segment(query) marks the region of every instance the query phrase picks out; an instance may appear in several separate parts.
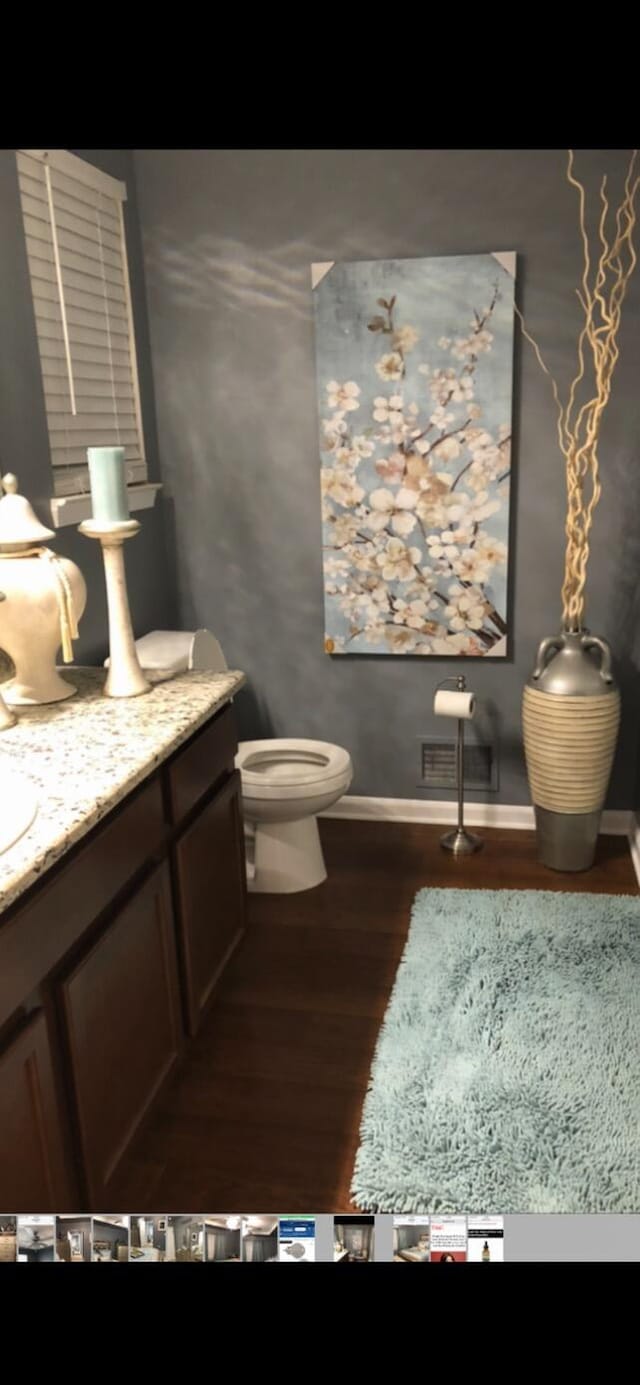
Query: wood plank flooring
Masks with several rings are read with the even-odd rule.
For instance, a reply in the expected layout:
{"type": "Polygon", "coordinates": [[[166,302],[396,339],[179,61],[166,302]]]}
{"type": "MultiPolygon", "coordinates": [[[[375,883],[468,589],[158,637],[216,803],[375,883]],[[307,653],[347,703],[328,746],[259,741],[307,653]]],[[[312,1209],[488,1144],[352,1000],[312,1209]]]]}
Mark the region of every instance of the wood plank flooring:
{"type": "Polygon", "coordinates": [[[324,820],[320,825],[330,878],[316,890],[288,896],[250,895],[248,933],[221,981],[212,1010],[178,1074],[119,1171],[112,1202],[150,1212],[353,1212],[349,1190],[360,1119],[374,1047],[406,938],[413,896],[421,886],[548,889],[636,894],[637,884],[625,837],[601,837],[595,865],[587,874],[560,875],[537,864],[534,833],[486,829],[484,851],[457,861],[440,849],[441,826],[324,820]]]}

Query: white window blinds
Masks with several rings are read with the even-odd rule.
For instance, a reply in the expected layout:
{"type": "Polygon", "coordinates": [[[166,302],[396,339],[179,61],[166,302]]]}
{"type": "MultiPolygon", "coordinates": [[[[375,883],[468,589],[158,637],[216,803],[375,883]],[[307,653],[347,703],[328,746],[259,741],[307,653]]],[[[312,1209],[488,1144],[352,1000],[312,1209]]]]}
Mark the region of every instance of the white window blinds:
{"type": "Polygon", "coordinates": [[[125,447],[127,479],[130,484],[147,480],[141,419],[123,215],[126,186],[66,151],[17,151],[18,173],[45,397],[55,496],[69,496],[88,491],[87,446],[120,445],[125,447]]]}

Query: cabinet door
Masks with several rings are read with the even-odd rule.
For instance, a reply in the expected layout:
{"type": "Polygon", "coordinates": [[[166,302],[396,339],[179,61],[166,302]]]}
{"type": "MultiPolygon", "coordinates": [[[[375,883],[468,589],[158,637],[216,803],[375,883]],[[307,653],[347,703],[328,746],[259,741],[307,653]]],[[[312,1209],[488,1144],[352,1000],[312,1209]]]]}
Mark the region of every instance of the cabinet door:
{"type": "Polygon", "coordinates": [[[57,1103],[46,1022],[42,1013],[38,1013],[0,1055],[0,1203],[14,1213],[72,1211],[59,1111],[57,1103]]]}
{"type": "Polygon", "coordinates": [[[160,1087],[176,1063],[182,1043],[174,936],[167,865],[159,867],[118,914],[97,943],[62,984],[62,992],[79,1128],[91,1210],[105,1203],[109,1181],[160,1087]]]}
{"type": "Polygon", "coordinates": [[[195,1033],[214,986],[245,927],[246,888],[243,829],[240,802],[240,775],[235,771],[225,786],[211,801],[181,837],[176,845],[176,867],[180,916],[180,933],[183,951],[190,1033],[195,1033]]]}

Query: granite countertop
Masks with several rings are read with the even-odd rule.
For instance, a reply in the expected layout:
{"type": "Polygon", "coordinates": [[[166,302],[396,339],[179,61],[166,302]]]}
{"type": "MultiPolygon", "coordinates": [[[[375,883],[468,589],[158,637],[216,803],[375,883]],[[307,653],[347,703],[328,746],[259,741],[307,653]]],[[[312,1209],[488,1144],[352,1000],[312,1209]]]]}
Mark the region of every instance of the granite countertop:
{"type": "Polygon", "coordinates": [[[38,800],[38,810],[31,826],[22,837],[0,856],[0,912],[4,910],[181,745],[242,687],[246,677],[241,671],[185,673],[155,685],[149,693],[134,698],[116,699],[101,695],[107,671],[96,668],[64,668],[64,677],[78,688],[76,697],[62,702],[17,710],[18,724],[0,732],[0,793],[3,767],[31,782],[38,800]]]}

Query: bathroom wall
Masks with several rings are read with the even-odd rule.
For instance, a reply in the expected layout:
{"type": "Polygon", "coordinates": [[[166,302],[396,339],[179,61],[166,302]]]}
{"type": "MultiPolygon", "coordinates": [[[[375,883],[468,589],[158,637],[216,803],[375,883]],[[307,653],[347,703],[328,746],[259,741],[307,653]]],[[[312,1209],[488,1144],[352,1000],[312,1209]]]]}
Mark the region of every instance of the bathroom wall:
{"type": "MultiPolygon", "coordinates": [[[[450,725],[434,719],[430,710],[436,681],[463,669],[481,699],[481,731],[500,737],[499,801],[528,802],[520,732],[520,697],[539,638],[559,628],[564,538],[564,478],[550,390],[529,346],[517,338],[515,365],[515,441],[511,589],[512,657],[499,662],[324,655],[318,446],[309,266],[312,261],[432,255],[511,249],[518,253],[517,293],[530,328],[562,383],[570,379],[579,322],[575,292],[581,273],[576,192],[565,183],[565,151],[543,150],[147,150],[135,151],[163,476],[175,531],[181,622],[188,628],[207,624],[222,640],[230,665],[246,669],[251,686],[239,699],[242,735],[296,735],[329,739],[349,747],[356,769],[352,793],[413,798],[446,796],[418,789],[420,735],[445,735],[450,725]]],[[[601,458],[604,489],[594,526],[589,581],[588,625],[612,641],[623,691],[623,723],[608,803],[621,809],[632,804],[637,749],[640,541],[640,392],[637,387],[640,270],[630,286],[620,338],[621,355],[602,432],[601,458]]],[[[594,194],[605,166],[616,190],[627,165],[626,152],[581,150],[576,164],[594,194]]]]}
{"type": "MultiPolygon", "coordinates": [[[[47,504],[52,494],[47,427],[14,150],[0,150],[0,467],[3,473],[10,471],[17,473],[22,493],[27,494],[44,523],[51,522],[47,504]]],[[[139,513],[142,527],[137,539],[126,547],[126,561],[134,631],[138,636],[154,628],[172,628],[176,619],[175,583],[168,560],[161,497],[157,498],[154,510],[139,513]]],[[[125,213],[142,408],[150,478],[158,479],[158,453],[142,259],[131,150],[72,150],[76,154],[127,183],[128,197],[125,213]]],[[[73,525],[58,530],[51,546],[80,564],[88,585],[88,602],[74,650],[77,662],[101,662],[107,651],[107,621],[102,562],[99,545],[80,536],[73,525]]]]}

